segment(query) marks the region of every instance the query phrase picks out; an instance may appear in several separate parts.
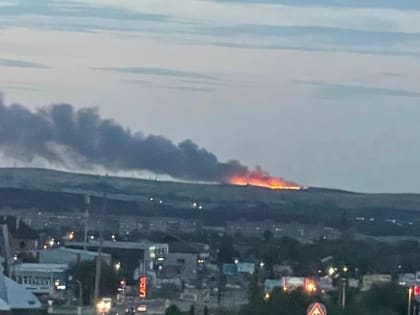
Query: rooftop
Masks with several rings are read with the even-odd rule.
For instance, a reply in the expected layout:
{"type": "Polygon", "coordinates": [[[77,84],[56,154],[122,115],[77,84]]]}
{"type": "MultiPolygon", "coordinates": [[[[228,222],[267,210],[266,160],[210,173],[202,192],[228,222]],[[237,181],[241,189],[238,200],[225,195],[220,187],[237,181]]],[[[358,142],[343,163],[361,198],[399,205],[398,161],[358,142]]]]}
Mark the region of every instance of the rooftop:
{"type": "Polygon", "coordinates": [[[23,263],[19,264],[13,265],[13,267],[16,271],[41,272],[54,272],[58,273],[63,272],[69,268],[66,264],[53,264],[33,263],[23,263]]]}
{"type": "MultiPolygon", "coordinates": [[[[147,249],[155,243],[147,242],[125,242],[103,241],[103,247],[106,248],[110,248],[131,249],[136,249],[145,250],[147,249]]],[[[78,247],[82,248],[84,244],[83,242],[66,242],[66,246],[69,247],[78,247]]],[[[87,243],[87,247],[89,248],[94,247],[98,247],[100,243],[99,241],[92,241],[92,240],[87,243]]]]}

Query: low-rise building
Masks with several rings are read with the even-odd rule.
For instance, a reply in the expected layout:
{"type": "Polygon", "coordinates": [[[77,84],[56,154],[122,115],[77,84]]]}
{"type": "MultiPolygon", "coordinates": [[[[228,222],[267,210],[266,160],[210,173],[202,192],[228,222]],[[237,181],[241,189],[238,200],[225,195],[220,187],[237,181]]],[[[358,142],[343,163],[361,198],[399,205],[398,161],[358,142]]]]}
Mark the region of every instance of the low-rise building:
{"type": "Polygon", "coordinates": [[[6,263],[11,264],[17,261],[28,262],[36,262],[38,258],[37,255],[37,251],[39,247],[39,234],[36,232],[23,222],[20,217],[6,216],[2,216],[0,219],[1,234],[0,241],[1,255],[6,258],[6,263]]]}
{"type": "MultiPolygon", "coordinates": [[[[120,273],[132,279],[137,279],[139,275],[146,272],[151,269],[154,269],[156,262],[162,259],[168,251],[168,245],[166,244],[154,243],[149,241],[139,242],[102,241],[102,252],[111,256],[113,261],[114,262],[119,263],[120,268],[120,273]]],[[[97,252],[100,242],[95,240],[91,240],[86,244],[89,251],[97,252]]],[[[75,249],[82,249],[85,243],[81,242],[67,242],[65,247],[75,249]]]]}
{"type": "Polygon", "coordinates": [[[6,315],[9,310],[11,314],[32,314],[30,315],[42,314],[41,303],[35,295],[28,291],[22,286],[11,279],[1,274],[0,277],[0,311],[5,312],[6,315]]]}
{"type": "Polygon", "coordinates": [[[49,264],[27,263],[21,263],[19,264],[15,264],[10,267],[11,276],[16,282],[20,284],[28,291],[35,294],[45,294],[52,295],[56,289],[65,289],[66,277],[66,272],[69,266],[65,264],[49,264]]]}
{"type": "Polygon", "coordinates": [[[371,289],[376,286],[382,286],[388,284],[392,282],[392,276],[388,274],[372,274],[368,275],[364,275],[362,278],[362,285],[361,289],[362,291],[366,291],[371,289]]]}
{"type": "MultiPolygon", "coordinates": [[[[39,259],[40,263],[49,264],[58,264],[73,265],[78,263],[82,261],[95,261],[98,256],[98,253],[94,251],[87,251],[79,249],[68,248],[62,247],[58,247],[60,248],[47,249],[40,252],[39,259]]],[[[112,256],[106,253],[102,253],[101,257],[102,261],[109,265],[113,264],[112,263],[112,256]]]]}

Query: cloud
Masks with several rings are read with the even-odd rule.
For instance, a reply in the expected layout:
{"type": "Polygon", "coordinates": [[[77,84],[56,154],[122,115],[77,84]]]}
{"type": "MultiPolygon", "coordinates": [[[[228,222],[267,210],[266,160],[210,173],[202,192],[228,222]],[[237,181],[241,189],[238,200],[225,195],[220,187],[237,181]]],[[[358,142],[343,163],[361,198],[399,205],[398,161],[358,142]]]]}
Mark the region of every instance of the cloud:
{"type": "Polygon", "coordinates": [[[0,67],[9,67],[24,68],[43,69],[48,69],[50,68],[46,65],[39,63],[22,60],[12,59],[0,58],[0,67]]]}
{"type": "Polygon", "coordinates": [[[41,1],[21,0],[12,3],[2,8],[1,15],[4,16],[17,16],[32,15],[56,17],[75,18],[97,18],[119,20],[125,21],[130,20],[164,20],[169,18],[168,16],[160,14],[154,14],[137,12],[132,10],[125,9],[117,6],[101,5],[97,4],[93,5],[88,4],[81,1],[73,1],[63,0],[59,1],[47,0],[41,1]]]}
{"type": "Polygon", "coordinates": [[[333,84],[324,82],[316,81],[312,81],[296,80],[295,83],[299,85],[306,86],[314,89],[316,95],[322,98],[344,99],[347,98],[357,98],[374,97],[381,96],[390,97],[388,96],[397,97],[405,97],[420,98],[420,92],[410,90],[390,88],[380,87],[373,87],[357,85],[333,84]]]}
{"type": "Polygon", "coordinates": [[[0,15],[3,19],[2,24],[3,28],[14,26],[41,29],[49,29],[61,31],[94,32],[99,30],[104,31],[129,31],[138,30],[145,26],[148,22],[158,22],[169,21],[172,17],[162,14],[144,13],[115,6],[85,3],[81,1],[72,1],[64,0],[60,1],[48,0],[43,1],[22,0],[9,3],[1,9],[0,15]]]}
{"type": "Polygon", "coordinates": [[[191,72],[172,69],[165,68],[145,67],[94,67],[91,69],[102,71],[108,71],[129,74],[145,75],[156,76],[173,77],[180,78],[201,79],[212,80],[216,80],[216,78],[212,76],[195,72],[191,72]]]}
{"type": "Polygon", "coordinates": [[[402,78],[408,77],[408,75],[403,73],[386,72],[385,72],[381,74],[385,77],[402,78]]]}
{"type": "Polygon", "coordinates": [[[175,85],[160,84],[153,82],[145,80],[124,79],[119,81],[124,84],[136,85],[140,85],[153,88],[164,89],[176,90],[190,92],[198,92],[207,93],[216,90],[215,86],[209,85],[204,84],[204,85],[200,84],[205,81],[182,80],[178,80],[182,85],[173,84],[175,85]],[[198,85],[194,84],[198,82],[198,85]],[[187,85],[185,84],[190,83],[187,85]]]}
{"type": "Polygon", "coordinates": [[[198,32],[209,36],[207,44],[228,47],[260,49],[288,49],[312,51],[326,51],[347,52],[363,54],[371,54],[405,56],[420,56],[420,34],[391,32],[366,31],[329,27],[303,26],[259,25],[243,24],[245,25],[238,25],[206,27],[199,28],[198,32]]]}
{"type": "Polygon", "coordinates": [[[296,38],[302,39],[308,46],[320,40],[322,44],[329,44],[351,46],[374,45],[388,46],[397,44],[403,42],[420,41],[420,33],[385,32],[377,31],[366,31],[333,27],[309,26],[295,26],[273,25],[263,24],[257,25],[246,24],[242,25],[221,26],[202,28],[203,34],[209,34],[217,36],[233,36],[248,35],[269,37],[291,39],[296,40],[296,38]]]}
{"type": "Polygon", "coordinates": [[[215,90],[214,88],[206,87],[185,86],[169,86],[166,88],[177,90],[191,92],[199,92],[197,93],[204,92],[211,92],[215,90]]]}
{"type": "Polygon", "coordinates": [[[354,0],[350,1],[328,0],[210,0],[215,2],[230,3],[253,4],[273,4],[295,6],[322,6],[348,8],[383,8],[403,10],[420,10],[420,5],[419,1],[415,0],[397,0],[399,1],[391,0],[354,0]]]}
{"type": "Polygon", "coordinates": [[[129,1],[108,1],[100,3],[94,0],[64,1],[47,0],[43,1],[21,0],[7,6],[0,11],[3,27],[20,27],[79,32],[116,32],[141,36],[160,36],[165,39],[174,40],[176,44],[207,45],[229,47],[263,49],[295,49],[311,51],[333,51],[385,55],[420,56],[420,34],[418,30],[420,26],[420,1],[365,0],[346,1],[328,0],[221,0],[207,1],[185,0],[185,4],[175,4],[167,0],[154,1],[148,0],[134,3],[129,1]]]}

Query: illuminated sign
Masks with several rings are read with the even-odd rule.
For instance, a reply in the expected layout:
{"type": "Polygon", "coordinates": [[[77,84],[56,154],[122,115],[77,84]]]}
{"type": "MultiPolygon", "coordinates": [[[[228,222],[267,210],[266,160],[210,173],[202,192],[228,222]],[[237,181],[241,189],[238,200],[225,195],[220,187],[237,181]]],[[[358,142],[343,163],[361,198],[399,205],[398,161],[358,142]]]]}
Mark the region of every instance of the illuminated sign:
{"type": "Polygon", "coordinates": [[[146,298],[147,294],[147,277],[145,276],[141,276],[139,279],[138,285],[138,289],[139,297],[142,298],[146,298]]]}

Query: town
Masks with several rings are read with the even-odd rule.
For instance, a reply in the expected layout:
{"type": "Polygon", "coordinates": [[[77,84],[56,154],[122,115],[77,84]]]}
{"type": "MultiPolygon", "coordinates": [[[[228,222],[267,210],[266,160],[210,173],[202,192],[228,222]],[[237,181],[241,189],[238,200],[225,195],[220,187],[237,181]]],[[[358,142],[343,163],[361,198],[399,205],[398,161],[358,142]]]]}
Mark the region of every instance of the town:
{"type": "MultiPolygon", "coordinates": [[[[418,264],[420,245],[416,235],[385,236],[364,234],[357,228],[361,222],[375,227],[373,218],[336,214],[339,225],[321,221],[315,224],[286,220],[252,220],[240,218],[211,224],[198,215],[188,217],[176,215],[156,216],[151,215],[119,214],[109,206],[107,195],[98,195],[95,209],[90,195],[80,195],[80,206],[72,212],[45,210],[38,206],[22,207],[3,206],[0,212],[2,231],[1,245],[4,268],[3,284],[4,308],[31,314],[137,314],[144,313],[153,314],[184,313],[201,315],[208,314],[303,314],[311,302],[322,301],[330,314],[375,314],[376,310],[393,314],[405,313],[418,314],[417,300],[420,296],[418,264]],[[9,292],[11,286],[20,287],[19,295],[28,297],[14,305],[9,292]]],[[[207,202],[191,201],[188,207],[194,213],[207,211],[207,202]]],[[[389,227],[401,224],[377,215],[376,220],[389,227]]],[[[151,196],[147,201],[157,207],[163,204],[161,197],[151,196]]],[[[405,220],[407,227],[418,224],[413,217],[405,220]]]]}

